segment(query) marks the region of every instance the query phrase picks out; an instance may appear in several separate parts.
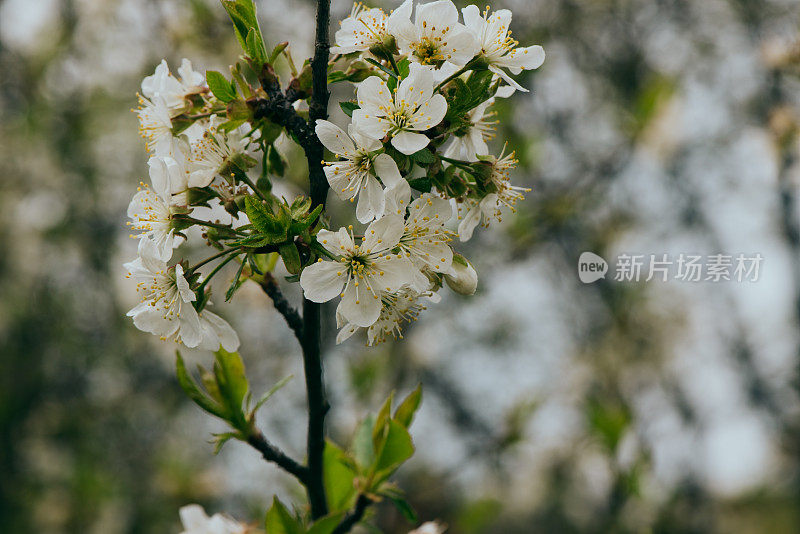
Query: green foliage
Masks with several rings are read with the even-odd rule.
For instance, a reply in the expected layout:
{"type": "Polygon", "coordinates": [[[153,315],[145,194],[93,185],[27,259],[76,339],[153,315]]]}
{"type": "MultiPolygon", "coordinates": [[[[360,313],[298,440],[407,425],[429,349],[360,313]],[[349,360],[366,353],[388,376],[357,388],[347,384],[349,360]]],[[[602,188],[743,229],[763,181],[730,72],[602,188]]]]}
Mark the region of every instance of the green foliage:
{"type": "Polygon", "coordinates": [[[448,109],[444,119],[451,124],[450,131],[458,131],[465,123],[464,115],[493,96],[499,86],[497,82],[492,83],[492,72],[487,70],[473,71],[465,82],[460,78],[456,78],[449,83],[444,93],[448,103],[448,109]]]}
{"type": "Polygon", "coordinates": [[[252,0],[221,0],[221,3],[226,10],[232,21],[237,38],[243,50],[248,57],[256,63],[259,68],[267,61],[267,53],[256,14],[255,6],[252,0]]]}
{"type": "Polygon", "coordinates": [[[209,69],[206,73],[206,78],[209,88],[216,98],[225,103],[231,102],[237,98],[237,94],[235,84],[231,81],[227,80],[221,73],[209,69]]]}
{"type": "Polygon", "coordinates": [[[266,514],[265,527],[267,533],[272,534],[305,534],[305,530],[299,520],[291,514],[277,497],[274,496],[273,505],[266,514]]]}
{"type": "Polygon", "coordinates": [[[349,117],[352,117],[353,111],[361,108],[357,103],[348,101],[343,101],[339,103],[341,110],[349,117]]]}
{"type": "Polygon", "coordinates": [[[421,402],[421,387],[417,386],[398,406],[392,415],[393,394],[384,402],[377,415],[365,418],[356,430],[349,449],[345,451],[330,441],[326,443],[323,461],[327,496],[332,514],[350,509],[361,494],[377,501],[383,498],[389,498],[409,521],[416,521],[416,515],[405,499],[404,494],[395,486],[388,482],[389,477],[414,454],[414,446],[408,429],[421,402]]]}
{"type": "Polygon", "coordinates": [[[200,376],[204,391],[191,376],[188,372],[180,352],[176,352],[176,368],[179,384],[189,398],[203,410],[228,422],[235,431],[215,435],[215,454],[230,439],[246,440],[255,430],[254,424],[256,412],[281,388],[291,379],[291,375],[278,382],[253,405],[252,398],[245,372],[244,364],[238,352],[229,352],[221,348],[215,354],[213,370],[209,371],[199,366],[200,376]]]}

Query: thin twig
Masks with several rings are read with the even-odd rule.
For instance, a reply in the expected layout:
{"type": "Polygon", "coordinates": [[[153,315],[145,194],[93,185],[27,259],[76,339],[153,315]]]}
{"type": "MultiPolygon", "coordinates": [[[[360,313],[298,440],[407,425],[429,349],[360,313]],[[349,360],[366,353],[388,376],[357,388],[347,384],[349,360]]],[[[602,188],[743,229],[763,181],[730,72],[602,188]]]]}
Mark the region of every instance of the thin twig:
{"type": "Polygon", "coordinates": [[[372,502],[371,500],[362,494],[359,497],[353,509],[347,513],[341,522],[336,527],[331,534],[346,534],[362,519],[367,509],[372,502]]]}
{"type": "Polygon", "coordinates": [[[303,321],[296,309],[291,306],[280,290],[276,280],[270,273],[266,273],[261,283],[262,290],[270,297],[276,310],[281,313],[299,341],[302,342],[303,336],[303,321]]]}
{"type": "Polygon", "coordinates": [[[260,431],[256,431],[248,438],[247,442],[253,447],[261,453],[264,459],[277,465],[287,472],[296,477],[302,483],[306,485],[309,473],[308,468],[300,464],[288,456],[274,445],[268,441],[260,431]]]}

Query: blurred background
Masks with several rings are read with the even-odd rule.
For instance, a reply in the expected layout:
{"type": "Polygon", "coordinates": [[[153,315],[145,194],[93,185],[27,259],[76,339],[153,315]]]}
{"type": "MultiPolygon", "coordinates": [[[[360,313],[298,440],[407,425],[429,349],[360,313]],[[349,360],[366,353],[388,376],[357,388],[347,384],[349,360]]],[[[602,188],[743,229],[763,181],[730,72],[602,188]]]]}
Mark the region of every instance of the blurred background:
{"type": "MultiPolygon", "coordinates": [[[[534,189],[511,216],[459,248],[476,266],[481,282],[473,299],[446,293],[399,342],[366,349],[361,338],[333,346],[334,324],[325,325],[329,344],[325,362],[332,404],[331,433],[342,442],[392,388],[403,395],[422,381],[426,397],[412,432],[419,452],[399,476],[422,520],[442,519],[453,533],[795,533],[800,531],[800,177],[797,134],[800,115],[800,3],[792,0],[497,0],[492,7],[513,9],[513,35],[524,44],[542,43],[548,53],[544,67],[521,78],[532,91],[498,103],[499,140],[507,140],[522,162],[513,180],[534,189]],[[586,250],[612,261],[618,254],[756,254],[764,257],[758,282],[615,282],[612,277],[588,285],[577,280],[577,258],[586,250]]],[[[124,313],[137,302],[121,265],[136,253],[125,225],[125,207],[146,172],[146,157],[133,112],[141,79],[165,56],[174,70],[185,56],[199,69],[225,70],[240,54],[224,10],[213,0],[1,0],[0,10],[0,533],[178,533],[178,506],[199,501],[211,513],[225,510],[242,520],[260,521],[272,495],[300,496],[300,488],[244,445],[232,442],[215,458],[208,440],[225,427],[205,416],[183,396],[173,376],[174,348],[134,329],[124,313]]],[[[290,373],[295,379],[262,410],[260,424],[269,438],[301,458],[306,421],[300,352],[284,323],[257,287],[244,287],[233,305],[216,305],[238,330],[250,380],[260,392],[290,373]]],[[[268,46],[287,40],[298,63],[312,53],[313,1],[263,0],[258,11],[268,46]]],[[[299,191],[305,184],[303,157],[288,145],[284,154],[291,162],[286,192],[299,191]]],[[[410,529],[389,506],[381,505],[371,521],[389,534],[410,529]]],[[[334,0],[333,19],[345,18],[352,4],[334,0]]],[[[192,362],[209,364],[210,353],[187,353],[192,362]]],[[[340,87],[333,98],[350,98],[350,88],[340,87]]],[[[332,119],[343,125],[343,115],[334,104],[332,119]]],[[[284,289],[297,302],[297,286],[284,289]]]]}

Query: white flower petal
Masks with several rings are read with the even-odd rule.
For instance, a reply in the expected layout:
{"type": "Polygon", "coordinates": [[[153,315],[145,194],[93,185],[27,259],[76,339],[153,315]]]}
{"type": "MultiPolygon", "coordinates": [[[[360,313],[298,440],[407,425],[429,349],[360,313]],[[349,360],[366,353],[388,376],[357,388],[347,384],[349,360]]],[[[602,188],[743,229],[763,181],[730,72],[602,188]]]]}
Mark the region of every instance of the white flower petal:
{"type": "Polygon", "coordinates": [[[429,145],[430,139],[423,134],[405,131],[401,131],[392,137],[392,145],[403,154],[408,155],[415,153],[429,145]]]}
{"type": "Polygon", "coordinates": [[[351,281],[345,289],[342,299],[337,309],[349,321],[355,325],[365,327],[372,325],[379,317],[382,305],[380,298],[376,298],[376,294],[379,294],[379,288],[371,288],[365,279],[356,287],[355,280],[351,281]]]}
{"type": "Polygon", "coordinates": [[[300,278],[300,284],[303,289],[305,297],[309,300],[320,303],[328,301],[339,295],[346,280],[345,267],[336,261],[322,261],[313,264],[303,269],[300,278]]]}
{"type": "Polygon", "coordinates": [[[316,124],[315,131],[320,141],[328,150],[337,155],[345,157],[351,155],[355,152],[355,147],[349,136],[340,128],[331,122],[324,120],[317,120],[316,124]]]}
{"type": "Polygon", "coordinates": [[[366,177],[365,185],[360,192],[356,210],[356,216],[359,221],[363,223],[367,223],[383,215],[385,203],[385,198],[383,193],[383,189],[375,177],[371,176],[366,177]]]}
{"type": "Polygon", "coordinates": [[[403,219],[395,215],[386,215],[380,219],[371,223],[365,230],[365,238],[360,248],[374,254],[383,251],[389,250],[395,247],[399,242],[404,230],[404,226],[403,219]]]}
{"type": "Polygon", "coordinates": [[[403,180],[396,163],[390,155],[384,153],[379,155],[374,159],[373,163],[376,174],[381,180],[385,186],[390,188],[401,182],[403,180]]]}

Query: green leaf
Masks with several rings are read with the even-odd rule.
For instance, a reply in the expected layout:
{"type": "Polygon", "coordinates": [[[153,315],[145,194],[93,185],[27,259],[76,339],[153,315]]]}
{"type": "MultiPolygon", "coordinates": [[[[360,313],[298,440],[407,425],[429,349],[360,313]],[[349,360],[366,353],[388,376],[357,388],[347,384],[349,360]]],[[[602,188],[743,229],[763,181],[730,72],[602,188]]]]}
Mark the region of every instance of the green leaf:
{"type": "Polygon", "coordinates": [[[421,404],[422,396],[422,387],[420,383],[416,389],[409,394],[401,403],[396,410],[393,418],[405,427],[409,428],[413,420],[415,413],[421,404]]]}
{"type": "Polygon", "coordinates": [[[428,164],[436,162],[436,157],[431,151],[425,148],[411,155],[412,159],[416,162],[422,164],[428,164]]]}
{"type": "Polygon", "coordinates": [[[399,497],[390,497],[389,498],[401,514],[409,523],[416,524],[418,520],[417,514],[405,498],[399,497]]]}
{"type": "Polygon", "coordinates": [[[246,37],[246,49],[247,55],[257,63],[258,67],[261,67],[266,61],[266,51],[259,31],[255,28],[250,28],[246,37]]]}
{"type": "Polygon", "coordinates": [[[227,415],[223,407],[218,404],[205,394],[203,393],[187,371],[182,357],[179,351],[176,351],[176,369],[178,381],[181,387],[190,399],[205,411],[222,419],[227,419],[227,415]]]}
{"type": "Polygon", "coordinates": [[[296,246],[292,241],[279,246],[279,252],[286,268],[289,273],[294,274],[298,274],[301,269],[301,262],[298,250],[296,246]]]}
{"type": "Polygon", "coordinates": [[[352,449],[356,461],[361,469],[365,470],[371,466],[375,459],[375,455],[373,446],[372,435],[374,423],[374,418],[371,414],[360,424],[353,438],[352,449]]]}
{"type": "Polygon", "coordinates": [[[267,513],[265,524],[266,532],[270,534],[304,534],[305,530],[296,518],[293,517],[277,497],[274,496],[273,505],[267,513]]]}
{"type": "Polygon", "coordinates": [[[431,191],[432,185],[431,180],[425,176],[421,178],[416,178],[408,179],[408,182],[411,187],[416,190],[425,193],[431,191]]]}
{"type": "Polygon", "coordinates": [[[225,103],[231,102],[237,98],[236,92],[234,86],[220,73],[209,69],[206,73],[206,81],[211,91],[217,99],[225,103]]]}
{"type": "Polygon", "coordinates": [[[345,511],[353,506],[357,493],[354,484],[356,475],[345,452],[328,439],[327,439],[323,456],[323,464],[325,489],[330,509],[334,512],[345,511]]]}
{"type": "Polygon", "coordinates": [[[285,172],[286,166],[285,162],[279,152],[271,144],[269,148],[268,159],[269,167],[271,172],[276,175],[280,177],[284,176],[285,172]]]}
{"type": "Polygon", "coordinates": [[[386,434],[386,424],[391,415],[391,408],[394,396],[394,392],[392,392],[388,398],[384,402],[376,418],[372,436],[374,449],[377,451],[381,449],[382,441],[386,434]]]}
{"type": "Polygon", "coordinates": [[[228,432],[226,433],[218,434],[214,434],[214,454],[218,455],[224,445],[231,439],[238,439],[240,436],[240,434],[236,432],[228,432]]]}
{"type": "Polygon", "coordinates": [[[226,302],[230,301],[236,290],[241,286],[240,281],[241,275],[246,262],[242,261],[240,264],[236,274],[232,281],[232,282],[226,293],[225,298],[226,302]]]}
{"type": "Polygon", "coordinates": [[[268,207],[258,198],[249,195],[245,197],[245,211],[253,226],[263,234],[263,238],[268,239],[273,243],[279,243],[285,241],[287,237],[286,229],[276,217],[270,212],[268,207]]]}
{"type": "Polygon", "coordinates": [[[308,212],[308,210],[311,206],[312,202],[310,198],[300,195],[293,202],[291,206],[291,213],[293,219],[299,219],[308,212]]]}
{"type": "Polygon", "coordinates": [[[360,107],[357,103],[348,101],[343,101],[339,103],[341,110],[349,117],[352,117],[353,110],[360,109],[360,107]]]}
{"type": "Polygon", "coordinates": [[[237,352],[229,352],[221,347],[215,354],[214,373],[220,393],[228,407],[230,415],[229,421],[239,430],[243,430],[246,423],[242,409],[244,399],[249,387],[245,374],[243,361],[237,352]]]}
{"type": "Polygon", "coordinates": [[[336,528],[341,521],[344,515],[344,512],[330,514],[318,520],[308,529],[307,534],[331,534],[336,528]]]}
{"type": "Polygon", "coordinates": [[[390,419],[388,422],[388,430],[385,441],[375,464],[376,483],[381,481],[391,475],[397,467],[411,457],[415,451],[411,437],[407,430],[401,423],[390,419]]]}
{"type": "Polygon", "coordinates": [[[253,414],[265,403],[279,390],[287,384],[293,377],[293,375],[289,375],[281,380],[276,384],[260,398],[251,412],[253,414]]]}

